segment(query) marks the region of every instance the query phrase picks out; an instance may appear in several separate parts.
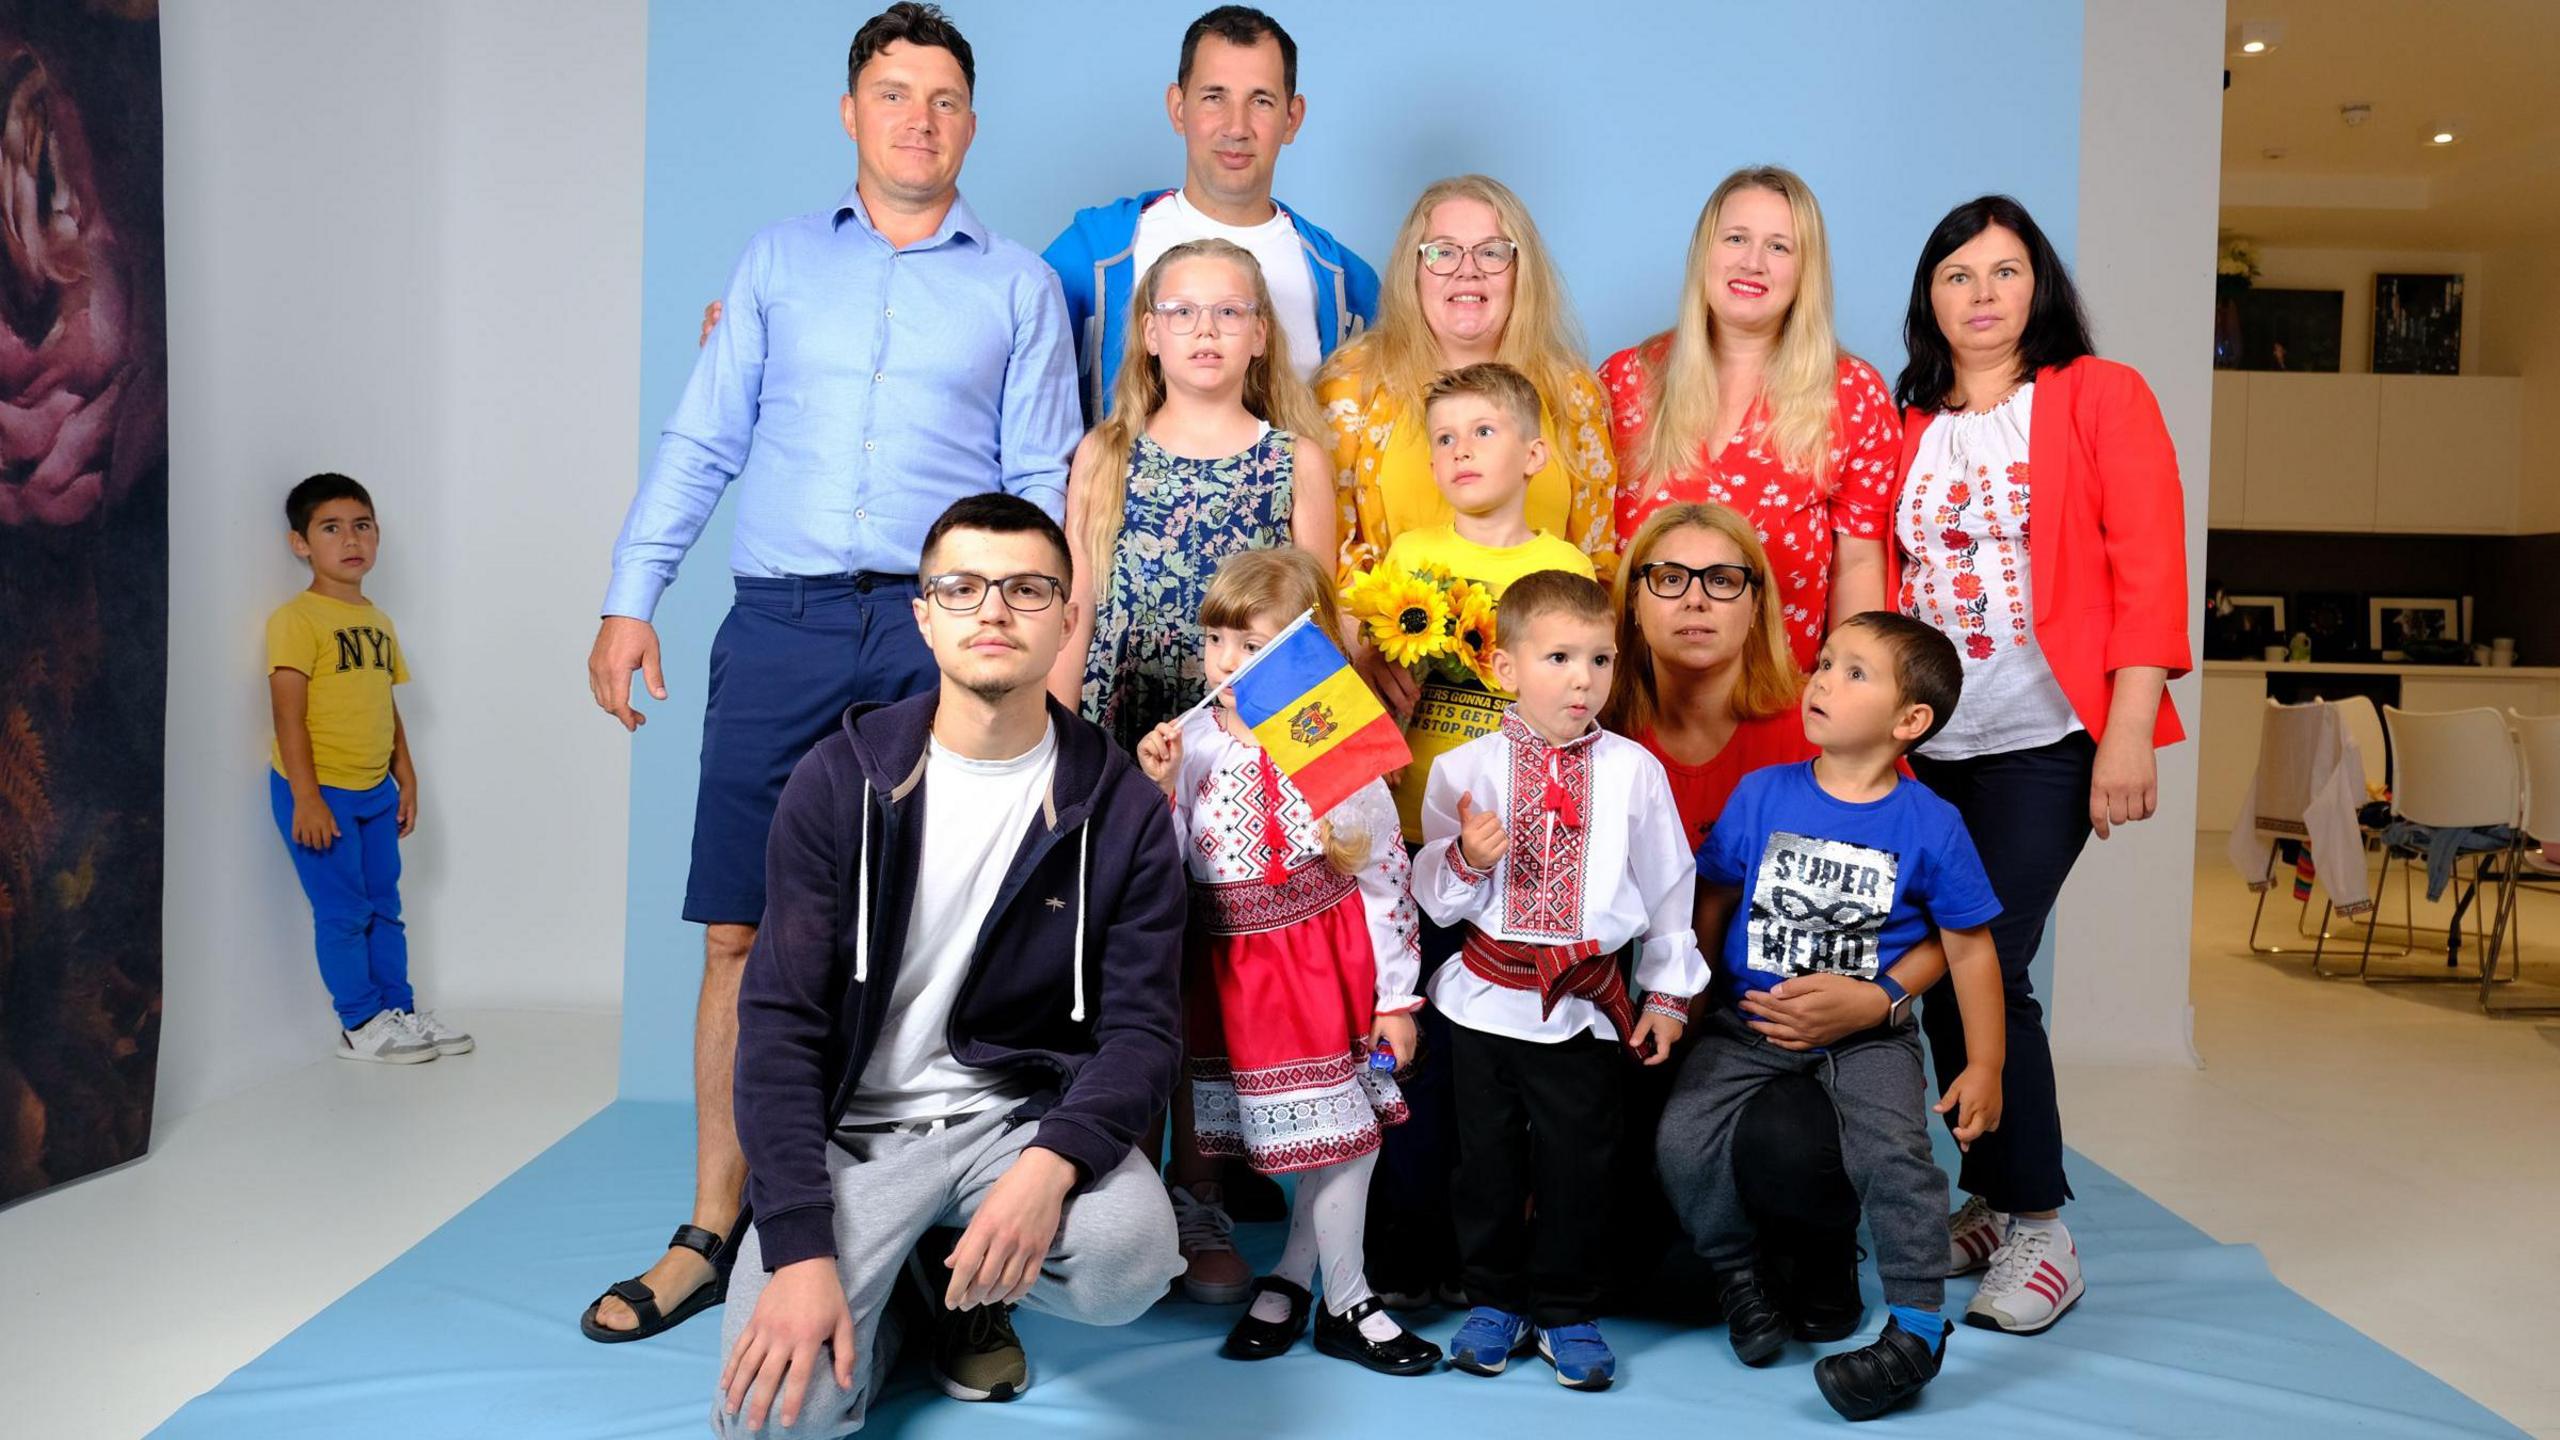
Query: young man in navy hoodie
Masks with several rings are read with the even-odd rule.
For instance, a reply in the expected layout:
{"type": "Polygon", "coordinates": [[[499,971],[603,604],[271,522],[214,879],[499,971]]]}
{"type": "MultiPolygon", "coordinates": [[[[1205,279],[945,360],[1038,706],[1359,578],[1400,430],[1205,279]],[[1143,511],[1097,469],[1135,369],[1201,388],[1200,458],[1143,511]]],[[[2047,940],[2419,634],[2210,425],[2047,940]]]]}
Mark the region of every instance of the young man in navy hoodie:
{"type": "Polygon", "coordinates": [[[1292,142],[1305,114],[1305,98],[1297,91],[1297,45],[1271,16],[1245,5],[1222,5],[1200,16],[1185,31],[1175,80],[1166,93],[1167,116],[1187,147],[1184,183],[1081,210],[1042,255],[1062,282],[1076,350],[1079,394],[1088,425],[1103,418],[1122,354],[1132,286],[1154,260],[1178,243],[1212,237],[1230,240],[1257,256],[1292,355],[1307,377],[1341,343],[1356,335],[1376,315],[1379,284],[1375,271],[1330,234],[1272,197],[1273,179],[1281,148],[1292,142]]]}
{"type": "Polygon", "coordinates": [[[1005,1311],[1015,1301],[1086,1324],[1127,1324],[1159,1298],[1182,1267],[1168,1195],[1134,1145],[1165,1105],[1177,1058],[1177,981],[1188,888],[1162,793],[1095,727],[1048,700],[1043,681],[1073,621],[1065,538],[1050,517],[1022,498],[991,493],[952,504],[925,536],[915,618],[939,669],[939,690],[894,704],[856,704],[791,774],[768,846],[768,903],[741,988],[735,1102],[755,1221],[731,1283],[715,1427],[722,1435],[838,1436],[859,1428],[897,1341],[884,1316],[901,1269],[921,1269],[931,1300],[952,1312],[934,1366],[944,1390],[966,1399],[1011,1399],[1028,1381],[1005,1311]],[[933,1226],[965,1227],[930,1267],[909,1259],[933,1226]]]}

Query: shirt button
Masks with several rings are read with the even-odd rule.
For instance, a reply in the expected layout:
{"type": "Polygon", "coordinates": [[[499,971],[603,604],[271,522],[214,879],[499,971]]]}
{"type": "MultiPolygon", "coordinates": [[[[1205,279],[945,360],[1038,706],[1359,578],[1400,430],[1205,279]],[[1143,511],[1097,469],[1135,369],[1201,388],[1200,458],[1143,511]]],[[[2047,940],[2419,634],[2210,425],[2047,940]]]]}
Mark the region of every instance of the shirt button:
{"type": "Polygon", "coordinates": [[[864,443],[864,448],[866,452],[872,451],[876,448],[874,442],[866,440],[864,443]]]}
{"type": "Polygon", "coordinates": [[[893,307],[884,307],[884,316],[893,317],[895,312],[893,307]]]}
{"type": "Polygon", "coordinates": [[[857,520],[867,519],[867,511],[862,508],[858,508],[854,513],[857,520]]]}
{"type": "Polygon", "coordinates": [[[875,372],[874,379],[875,383],[880,383],[885,381],[885,372],[875,372]]]}

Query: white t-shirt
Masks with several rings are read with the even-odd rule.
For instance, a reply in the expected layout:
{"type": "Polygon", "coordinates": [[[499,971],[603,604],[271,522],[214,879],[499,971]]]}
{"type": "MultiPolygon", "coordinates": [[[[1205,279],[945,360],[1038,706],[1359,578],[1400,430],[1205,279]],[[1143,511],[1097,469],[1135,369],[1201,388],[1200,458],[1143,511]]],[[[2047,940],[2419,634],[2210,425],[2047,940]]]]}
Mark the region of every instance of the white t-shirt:
{"type": "Polygon", "coordinates": [[[1049,789],[1058,749],[1053,725],[1030,751],[1006,761],[968,759],[931,740],[924,784],[923,841],[912,914],[888,1014],[842,1123],[846,1125],[918,1120],[972,1113],[1015,1098],[1029,1081],[960,1065],[949,1050],[949,1021],[971,954],[1022,839],[1049,789]]]}
{"type": "Polygon", "coordinates": [[[1929,758],[1955,760],[2048,745],[2082,728],[2034,636],[2029,461],[2034,384],[2030,381],[1989,412],[1939,414],[1923,434],[1903,487],[1896,536],[1909,557],[1897,603],[1902,612],[1940,629],[1956,647],[1963,666],[1963,688],[1953,718],[1918,751],[1929,758]]]}
{"type": "Polygon", "coordinates": [[[1132,255],[1136,277],[1142,279],[1148,267],[1175,245],[1203,238],[1223,238],[1251,252],[1262,270],[1278,321],[1287,339],[1293,366],[1303,378],[1311,378],[1324,357],[1317,326],[1313,280],[1302,242],[1289,216],[1276,207],[1270,220],[1247,228],[1225,224],[1197,210],[1180,190],[1143,210],[1134,237],[1132,255]]]}

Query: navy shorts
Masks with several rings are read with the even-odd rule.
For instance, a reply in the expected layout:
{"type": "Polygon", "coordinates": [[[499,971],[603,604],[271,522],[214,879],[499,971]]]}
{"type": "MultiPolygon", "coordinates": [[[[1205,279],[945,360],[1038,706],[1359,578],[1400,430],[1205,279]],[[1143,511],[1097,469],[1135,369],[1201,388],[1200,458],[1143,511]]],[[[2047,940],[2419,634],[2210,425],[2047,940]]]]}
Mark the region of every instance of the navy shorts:
{"type": "Polygon", "coordinates": [[[914,577],[869,573],[857,576],[816,578],[735,577],[736,599],[712,646],[690,872],[682,918],[693,923],[758,924],[765,905],[767,837],[780,794],[796,763],[839,724],[845,708],[857,702],[905,699],[938,684],[938,672],[911,613],[918,590],[914,577]]]}

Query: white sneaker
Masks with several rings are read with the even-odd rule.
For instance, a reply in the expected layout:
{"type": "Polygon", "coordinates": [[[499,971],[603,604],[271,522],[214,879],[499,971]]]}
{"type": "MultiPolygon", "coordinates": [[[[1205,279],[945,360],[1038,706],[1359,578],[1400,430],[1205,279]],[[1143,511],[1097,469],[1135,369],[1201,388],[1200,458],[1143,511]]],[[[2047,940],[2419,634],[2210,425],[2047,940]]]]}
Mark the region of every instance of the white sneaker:
{"type": "Polygon", "coordinates": [[[438,1059],[436,1046],[412,1030],[400,1013],[386,1010],[378,1013],[354,1031],[342,1031],[341,1047],[335,1052],[340,1059],[389,1064],[414,1064],[438,1059]]]}
{"type": "Polygon", "coordinates": [[[473,1037],[457,1028],[442,1022],[431,1011],[422,1010],[406,1012],[390,1012],[399,1017],[412,1034],[432,1046],[438,1054],[448,1056],[469,1053],[476,1047],[473,1037]]]}
{"type": "Polygon", "coordinates": [[[2075,1244],[2065,1229],[2013,1226],[2007,1243],[1999,1249],[1981,1286],[1964,1317],[1967,1324],[2022,1335],[2037,1334],[2048,1328],[2085,1292],[2075,1244]]]}
{"type": "Polygon", "coordinates": [[[1950,1218],[1950,1256],[1947,1274],[1950,1278],[1974,1273],[1990,1265],[1994,1253],[2007,1241],[2011,1228],[2009,1215],[1993,1210],[1980,1196],[1971,1196],[1950,1218]]]}

